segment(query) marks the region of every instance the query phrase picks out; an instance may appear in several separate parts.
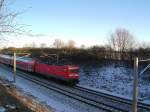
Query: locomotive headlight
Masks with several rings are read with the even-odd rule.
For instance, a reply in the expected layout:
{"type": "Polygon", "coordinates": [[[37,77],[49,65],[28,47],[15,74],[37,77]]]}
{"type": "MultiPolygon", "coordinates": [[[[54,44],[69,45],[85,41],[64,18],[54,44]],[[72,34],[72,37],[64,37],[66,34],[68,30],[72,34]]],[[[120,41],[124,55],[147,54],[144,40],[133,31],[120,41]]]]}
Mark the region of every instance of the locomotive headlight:
{"type": "Polygon", "coordinates": [[[78,74],[69,74],[69,76],[78,76],[78,74]]]}

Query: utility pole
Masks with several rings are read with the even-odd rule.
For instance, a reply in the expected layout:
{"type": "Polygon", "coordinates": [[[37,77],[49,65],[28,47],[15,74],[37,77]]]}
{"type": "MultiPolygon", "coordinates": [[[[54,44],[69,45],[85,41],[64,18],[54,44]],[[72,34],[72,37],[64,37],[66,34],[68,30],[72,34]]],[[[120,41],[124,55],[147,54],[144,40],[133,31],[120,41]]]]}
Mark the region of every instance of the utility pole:
{"type": "MultiPolygon", "coordinates": [[[[24,54],[25,56],[28,55],[30,55],[30,53],[15,53],[14,51],[13,62],[13,70],[14,74],[13,78],[14,84],[16,81],[16,55],[19,54],[24,54]],[[26,54],[27,55],[25,55],[25,54],[26,54]]],[[[22,57],[24,57],[23,55],[22,57]]],[[[19,58],[21,58],[20,56],[19,58]]]]}
{"type": "Polygon", "coordinates": [[[14,62],[13,60],[14,64],[13,62],[14,72],[13,80],[15,84],[16,80],[16,53],[14,53],[14,58],[13,56],[14,60],[13,58],[14,62]]]}
{"type": "Polygon", "coordinates": [[[134,60],[134,77],[133,90],[133,106],[132,104],[133,108],[132,106],[132,112],[137,112],[137,108],[138,104],[137,106],[138,102],[138,59],[137,56],[134,60]]]}
{"type": "Polygon", "coordinates": [[[59,62],[59,54],[57,54],[57,65],[59,62]]]}

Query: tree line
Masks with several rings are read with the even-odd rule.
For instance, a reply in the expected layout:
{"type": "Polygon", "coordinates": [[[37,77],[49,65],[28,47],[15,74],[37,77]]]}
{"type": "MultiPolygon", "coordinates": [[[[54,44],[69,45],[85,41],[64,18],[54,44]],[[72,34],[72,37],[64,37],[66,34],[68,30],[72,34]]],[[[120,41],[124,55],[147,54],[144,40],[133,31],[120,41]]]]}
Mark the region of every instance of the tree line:
{"type": "MultiPolygon", "coordinates": [[[[38,49],[35,44],[35,43],[30,44],[32,45],[26,45],[22,48],[20,49],[28,51],[28,48],[30,52],[32,51],[33,53],[36,52],[43,53],[41,52],[54,53],[58,53],[69,58],[69,57],[76,60],[89,60],[87,59],[94,60],[106,59],[117,60],[134,60],[132,59],[136,56],[142,59],[150,57],[150,48],[149,44],[144,42],[139,44],[136,40],[136,39],[127,29],[123,28],[118,28],[112,33],[110,35],[107,39],[107,40],[106,44],[102,46],[98,45],[96,45],[89,47],[85,47],[85,45],[84,44],[77,48],[76,45],[75,41],[71,40],[70,40],[66,43],[62,42],[64,41],[60,39],[55,39],[52,47],[47,47],[46,44],[42,43],[38,49]]],[[[34,53],[36,54],[38,53],[34,53]]]]}
{"type": "Polygon", "coordinates": [[[53,53],[58,54],[62,57],[65,57],[71,60],[75,60],[80,61],[80,60],[84,61],[93,60],[102,60],[106,59],[115,60],[133,60],[133,58],[137,56],[138,57],[141,59],[149,58],[150,56],[150,47],[148,43],[144,43],[140,44],[136,41],[135,37],[126,29],[122,28],[118,28],[120,29],[116,29],[112,34],[111,33],[108,39],[107,37],[107,43],[104,45],[102,46],[96,45],[86,48],[83,44],[82,46],[77,48],[76,45],[75,41],[71,40],[65,43],[60,39],[55,39],[52,47],[47,47],[45,43],[43,43],[39,46],[41,47],[36,47],[35,43],[34,43],[27,45],[26,45],[22,48],[17,48],[11,47],[3,49],[1,52],[13,53],[14,51],[17,52],[26,52],[30,53],[35,57],[46,54],[46,53],[49,54],[53,53]]]}
{"type": "Polygon", "coordinates": [[[24,48],[50,48],[51,47],[59,49],[60,48],[75,48],[76,46],[75,47],[76,44],[74,40],[69,40],[65,43],[66,42],[62,42],[64,41],[62,40],[58,38],[54,40],[53,44],[49,46],[45,43],[42,43],[38,46],[35,42],[29,43],[24,44],[23,47],[24,48]]]}

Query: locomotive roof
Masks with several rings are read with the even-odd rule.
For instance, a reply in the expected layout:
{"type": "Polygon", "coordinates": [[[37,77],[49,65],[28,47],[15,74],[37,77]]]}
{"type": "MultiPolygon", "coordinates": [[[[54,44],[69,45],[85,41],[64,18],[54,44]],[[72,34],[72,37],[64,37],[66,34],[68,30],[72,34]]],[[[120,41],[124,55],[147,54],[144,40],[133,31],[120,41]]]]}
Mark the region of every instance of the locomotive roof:
{"type": "MultiPolygon", "coordinates": [[[[16,60],[26,62],[33,61],[33,59],[29,57],[18,57],[17,55],[16,60]]],[[[13,56],[6,55],[0,54],[0,58],[1,57],[9,59],[13,59],[13,56]]]]}
{"type": "Polygon", "coordinates": [[[34,61],[32,58],[28,57],[17,57],[16,60],[26,62],[34,61]]]}
{"type": "Polygon", "coordinates": [[[6,55],[1,54],[0,57],[11,59],[12,59],[12,56],[6,55]]]}

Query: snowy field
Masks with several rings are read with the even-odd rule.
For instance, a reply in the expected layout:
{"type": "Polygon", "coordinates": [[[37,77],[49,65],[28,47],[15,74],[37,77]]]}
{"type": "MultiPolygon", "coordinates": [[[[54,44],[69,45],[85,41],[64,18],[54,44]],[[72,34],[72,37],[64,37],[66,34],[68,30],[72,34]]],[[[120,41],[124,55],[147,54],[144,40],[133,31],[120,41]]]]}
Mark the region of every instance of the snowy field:
{"type": "MultiPolygon", "coordinates": [[[[112,62],[108,64],[105,63],[89,65],[87,63],[86,65],[82,64],[80,66],[80,80],[79,84],[81,85],[90,87],[95,88],[99,90],[106,91],[110,92],[114,94],[124,96],[128,98],[132,98],[133,92],[133,68],[126,65],[113,62],[112,62]]],[[[139,98],[149,103],[150,101],[150,73],[148,72],[142,74],[139,79],[139,98]]],[[[150,69],[148,70],[149,71],[150,71],[150,69]]]]}

